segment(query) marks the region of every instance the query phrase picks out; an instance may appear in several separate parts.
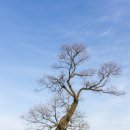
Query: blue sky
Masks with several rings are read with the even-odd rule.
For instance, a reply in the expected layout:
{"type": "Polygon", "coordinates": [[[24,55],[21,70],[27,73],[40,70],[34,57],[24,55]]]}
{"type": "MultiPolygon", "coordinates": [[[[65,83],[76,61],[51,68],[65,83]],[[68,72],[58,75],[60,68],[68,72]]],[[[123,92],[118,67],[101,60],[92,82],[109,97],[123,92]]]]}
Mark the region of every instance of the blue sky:
{"type": "Polygon", "coordinates": [[[51,73],[50,65],[55,62],[59,49],[62,44],[68,44],[78,42],[82,42],[87,45],[91,56],[90,62],[87,64],[97,68],[101,63],[112,60],[116,61],[121,66],[123,71],[118,80],[115,80],[116,85],[126,90],[127,94],[122,97],[117,97],[105,95],[100,95],[89,93],[82,96],[85,98],[80,104],[80,108],[87,113],[87,119],[91,130],[101,129],[102,130],[129,130],[130,126],[130,79],[129,81],[130,73],[130,7],[130,0],[67,0],[21,0],[0,0],[0,74],[0,126],[0,130],[23,130],[25,127],[20,117],[23,114],[32,106],[40,102],[45,102],[48,97],[46,92],[38,93],[34,92],[34,89],[38,87],[37,80],[45,73],[51,73]]]}

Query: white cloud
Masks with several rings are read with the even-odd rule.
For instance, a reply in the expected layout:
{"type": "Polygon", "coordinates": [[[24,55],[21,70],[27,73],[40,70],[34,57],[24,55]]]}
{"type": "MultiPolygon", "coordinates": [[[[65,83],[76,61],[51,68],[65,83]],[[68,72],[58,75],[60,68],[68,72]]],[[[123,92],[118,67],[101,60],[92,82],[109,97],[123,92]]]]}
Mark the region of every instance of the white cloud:
{"type": "MultiPolygon", "coordinates": [[[[118,130],[129,130],[130,126],[130,110],[130,106],[129,101],[130,103],[130,97],[121,98],[119,97],[110,97],[105,101],[95,101],[91,103],[95,103],[93,105],[91,104],[87,104],[91,106],[91,110],[86,110],[88,111],[87,116],[88,114],[87,120],[90,126],[90,130],[100,129],[101,130],[116,130],[118,127],[118,130]]],[[[104,98],[106,99],[105,96],[104,98]]]]}
{"type": "Polygon", "coordinates": [[[90,130],[100,129],[101,130],[105,130],[103,129],[108,130],[117,130],[115,129],[122,130],[129,130],[130,126],[130,122],[129,124],[130,121],[129,116],[121,117],[123,118],[114,117],[114,114],[113,117],[110,119],[106,119],[108,118],[102,117],[103,116],[98,117],[95,115],[94,117],[88,118],[88,119],[90,126],[90,130]]]}
{"type": "Polygon", "coordinates": [[[4,117],[0,117],[0,130],[24,130],[25,126],[24,125],[20,119],[21,118],[16,118],[12,116],[5,117],[4,115],[4,117]]]}

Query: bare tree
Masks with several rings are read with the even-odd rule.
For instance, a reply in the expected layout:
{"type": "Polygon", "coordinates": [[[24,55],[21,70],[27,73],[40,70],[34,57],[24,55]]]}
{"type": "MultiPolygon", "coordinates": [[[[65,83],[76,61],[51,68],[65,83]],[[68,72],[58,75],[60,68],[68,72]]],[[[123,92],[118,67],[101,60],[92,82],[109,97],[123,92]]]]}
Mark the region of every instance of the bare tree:
{"type": "Polygon", "coordinates": [[[58,62],[52,66],[52,68],[57,70],[55,75],[46,75],[40,79],[40,82],[43,87],[43,89],[47,88],[53,92],[57,93],[61,95],[64,92],[68,93],[71,97],[72,99],[72,103],[68,111],[62,117],[58,123],[56,130],[66,130],[67,127],[77,107],[79,101],[80,95],[81,97],[82,92],[93,91],[91,92],[101,93],[105,93],[114,95],[119,96],[125,93],[124,92],[117,89],[119,88],[114,87],[110,84],[111,78],[118,76],[120,73],[120,69],[117,64],[113,62],[106,63],[102,64],[98,70],[90,69],[85,69],[81,70],[80,65],[81,65],[89,59],[89,55],[87,49],[84,44],[73,44],[71,45],[66,45],[62,46],[61,51],[61,52],[58,56],[58,62]],[[83,82],[79,85],[77,85],[73,84],[74,81],[76,83],[80,81],[83,82]]]}
{"type": "MultiPolygon", "coordinates": [[[[44,130],[42,129],[48,130],[52,130],[56,128],[57,127],[60,120],[64,113],[68,111],[70,108],[70,104],[71,100],[69,95],[65,97],[65,96],[62,95],[62,97],[57,95],[55,95],[47,105],[41,104],[34,107],[28,111],[28,113],[23,116],[22,117],[31,128],[38,130],[44,130]]],[[[67,127],[65,127],[69,130],[86,130],[88,129],[88,125],[86,121],[85,122],[85,117],[83,113],[82,113],[78,110],[76,110],[69,123],[67,127]]]]}

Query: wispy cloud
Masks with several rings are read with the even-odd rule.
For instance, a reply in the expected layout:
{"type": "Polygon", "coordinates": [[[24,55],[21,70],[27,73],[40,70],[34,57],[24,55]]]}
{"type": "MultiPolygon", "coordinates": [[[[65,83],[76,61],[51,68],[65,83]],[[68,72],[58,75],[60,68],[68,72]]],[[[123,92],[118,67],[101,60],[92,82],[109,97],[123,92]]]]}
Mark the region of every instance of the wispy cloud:
{"type": "Polygon", "coordinates": [[[115,31],[113,27],[108,27],[108,28],[99,34],[102,36],[108,36],[113,35],[115,31]]]}
{"type": "Polygon", "coordinates": [[[124,13],[122,10],[117,10],[115,11],[113,10],[111,11],[107,14],[99,18],[99,21],[102,22],[110,22],[117,23],[118,22],[119,23],[122,18],[122,17],[124,13]]]}

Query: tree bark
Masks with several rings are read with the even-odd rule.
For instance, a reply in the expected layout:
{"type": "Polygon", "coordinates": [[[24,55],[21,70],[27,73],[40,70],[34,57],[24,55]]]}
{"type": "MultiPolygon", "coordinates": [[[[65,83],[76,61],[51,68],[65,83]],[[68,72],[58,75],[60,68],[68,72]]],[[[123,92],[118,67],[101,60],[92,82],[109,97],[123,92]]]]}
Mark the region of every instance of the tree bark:
{"type": "Polygon", "coordinates": [[[66,130],[67,127],[69,122],[75,111],[78,104],[78,100],[74,100],[70,108],[70,109],[65,116],[62,117],[56,129],[54,130],[66,130]]]}

